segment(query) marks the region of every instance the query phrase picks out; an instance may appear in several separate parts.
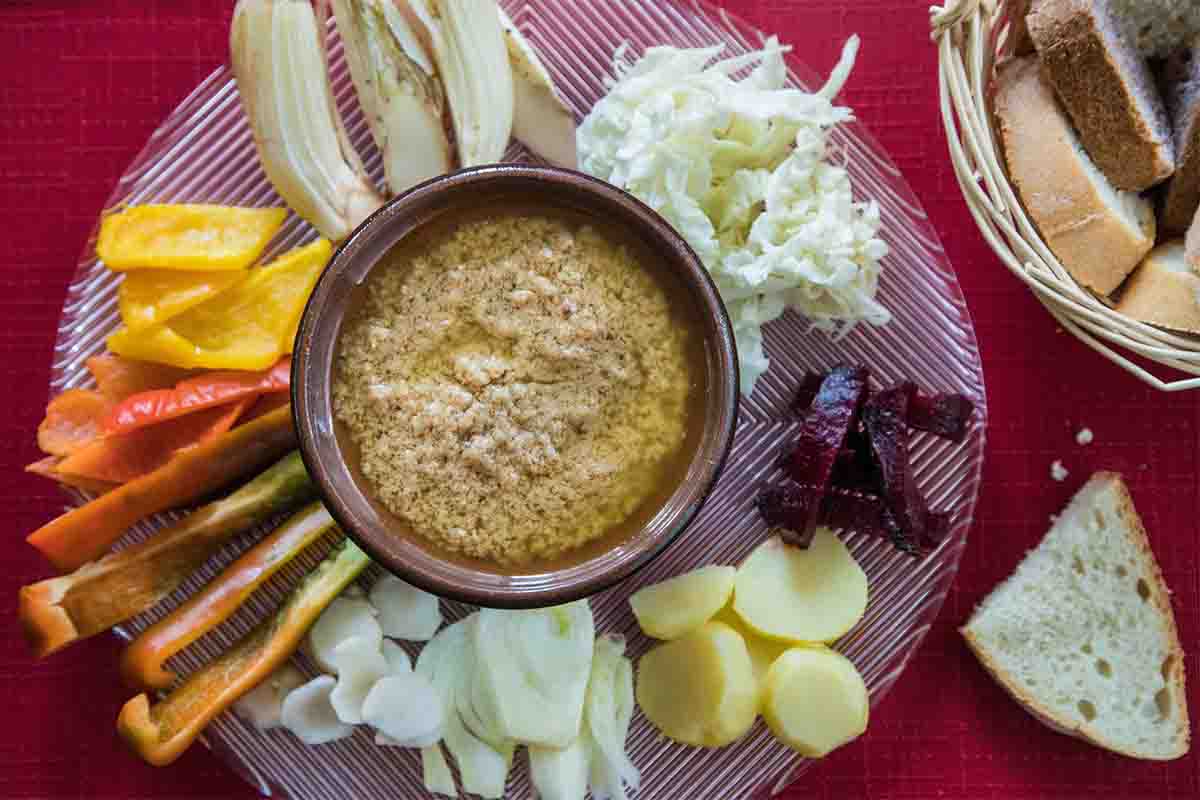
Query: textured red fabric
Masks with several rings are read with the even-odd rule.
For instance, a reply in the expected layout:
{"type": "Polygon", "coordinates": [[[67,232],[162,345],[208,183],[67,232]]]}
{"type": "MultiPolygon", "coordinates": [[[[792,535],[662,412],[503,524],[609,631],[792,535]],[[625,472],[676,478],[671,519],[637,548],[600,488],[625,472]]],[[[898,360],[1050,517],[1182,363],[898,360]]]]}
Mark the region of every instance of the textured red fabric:
{"type": "MultiPolygon", "coordinates": [[[[1200,758],[1195,754],[1170,764],[1143,763],[1112,756],[1042,728],[1011,702],[977,665],[955,631],[978,601],[1040,536],[1075,488],[1096,468],[1117,469],[1128,478],[1170,585],[1185,646],[1193,650],[1200,635],[1197,458],[1200,447],[1200,394],[1159,394],[1134,381],[1055,328],[1053,321],[987,249],[967,212],[949,163],[938,107],[936,53],[928,34],[928,3],[917,0],[729,0],[724,5],[801,47],[800,55],[817,70],[829,69],[845,36],[857,31],[864,46],[845,96],[904,171],[931,216],[963,283],[981,343],[992,413],[984,490],[959,578],[937,622],[892,694],[877,708],[867,734],[806,773],[787,797],[816,798],[1161,798],[1200,798],[1200,758]],[[1050,481],[1049,464],[1057,458],[1071,471],[1065,483],[1050,481]],[[1095,443],[1080,448],[1073,436],[1082,425],[1095,431],[1095,443]]],[[[252,797],[251,790],[203,748],[196,747],[169,769],[148,768],[124,750],[114,735],[113,719],[128,693],[116,679],[116,641],[101,636],[39,664],[30,661],[13,614],[17,586],[49,575],[49,567],[20,539],[60,509],[63,500],[49,483],[20,470],[37,456],[33,433],[43,411],[53,337],[64,290],[96,214],[119,174],[165,115],[225,56],[230,0],[93,0],[8,2],[0,5],[0,377],[5,398],[0,430],[0,515],[10,540],[0,557],[6,611],[1,618],[0,798],[252,797]]],[[[1186,659],[1192,687],[1200,685],[1199,664],[1194,651],[1186,659]]],[[[1200,709],[1200,693],[1191,689],[1192,706],[1200,709]]]]}

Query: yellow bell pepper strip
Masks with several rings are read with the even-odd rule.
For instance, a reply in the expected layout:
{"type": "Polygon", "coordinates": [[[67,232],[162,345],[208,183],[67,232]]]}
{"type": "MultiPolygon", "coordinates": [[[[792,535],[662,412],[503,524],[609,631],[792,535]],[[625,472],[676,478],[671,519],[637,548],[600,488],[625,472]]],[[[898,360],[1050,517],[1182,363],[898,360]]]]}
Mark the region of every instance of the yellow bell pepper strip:
{"type": "Polygon", "coordinates": [[[168,463],[177,452],[213,439],[229,431],[252,403],[251,397],[162,422],[156,425],[98,438],[64,458],[57,466],[59,472],[85,478],[115,483],[125,483],[150,473],[168,463]]]}
{"type": "Polygon", "coordinates": [[[165,766],[177,759],[196,739],[208,723],[269,676],[291,657],[318,616],[339,593],[371,563],[366,554],[347,539],[317,567],[290,595],[275,615],[262,621],[230,649],[192,674],[162,700],[152,705],[147,694],[139,694],[124,705],[117,719],[117,731],[131,748],[152,765],[165,766]]]}
{"type": "Polygon", "coordinates": [[[109,268],[117,271],[148,268],[184,270],[242,270],[253,264],[282,225],[288,212],[283,208],[246,208],[199,204],[164,205],[153,204],[127,207],[103,216],[96,249],[99,256],[109,268]]]}
{"type": "Polygon", "coordinates": [[[125,433],[232,402],[254,401],[264,394],[286,394],[290,387],[291,357],[285,355],[267,371],[217,371],[204,373],[181,382],[172,388],[151,390],[132,395],[110,410],[103,420],[103,429],[110,434],[125,433]]]}
{"type": "Polygon", "coordinates": [[[43,526],[29,536],[26,540],[40,551],[61,571],[73,570],[101,556],[133,524],[151,514],[192,503],[266,466],[297,446],[290,404],[203,444],[180,451],[162,467],[62,515],[43,526]]]}
{"type": "Polygon", "coordinates": [[[81,567],[73,573],[22,587],[20,591],[18,613],[27,640],[36,657],[43,657],[73,642],[97,634],[158,604],[231,538],[269,519],[274,515],[310,500],[316,494],[298,453],[293,452],[226,498],[210,503],[140,543],[81,567]]]}
{"type": "Polygon", "coordinates": [[[328,240],[320,239],[310,244],[290,251],[268,265],[248,271],[243,279],[225,291],[164,323],[152,325],[137,331],[122,327],[108,339],[108,349],[126,357],[158,362],[186,368],[261,370],[269,368],[282,354],[291,352],[297,323],[314,285],[332,254],[332,246],[328,240]]]}
{"type": "Polygon", "coordinates": [[[230,565],[200,591],[168,615],[140,634],[122,653],[121,672],[130,687],[147,690],[166,689],[174,684],[178,676],[163,666],[168,659],[230,617],[252,593],[284,566],[334,527],[334,520],[320,502],[314,502],[297,512],[230,565]]]}
{"type": "Polygon", "coordinates": [[[111,402],[98,391],[87,389],[70,389],[53,398],[47,406],[46,414],[37,431],[38,446],[46,454],[56,456],[68,456],[102,436],[103,421],[111,414],[111,402]]]}
{"type": "Polygon", "coordinates": [[[156,363],[125,358],[113,353],[106,353],[86,359],[84,364],[97,384],[97,390],[112,403],[118,403],[133,394],[143,391],[174,386],[192,375],[191,371],[156,363]]]}
{"type": "Polygon", "coordinates": [[[125,326],[135,331],[169,320],[229,288],[245,276],[243,271],[205,271],[139,270],[128,274],[118,288],[119,313],[125,326]]]}

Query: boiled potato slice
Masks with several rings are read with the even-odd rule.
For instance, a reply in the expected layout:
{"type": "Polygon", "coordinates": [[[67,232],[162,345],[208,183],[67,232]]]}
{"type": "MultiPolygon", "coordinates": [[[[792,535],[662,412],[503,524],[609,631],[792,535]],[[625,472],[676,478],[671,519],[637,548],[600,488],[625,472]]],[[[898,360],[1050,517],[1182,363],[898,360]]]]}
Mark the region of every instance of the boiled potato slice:
{"type": "Polygon", "coordinates": [[[866,730],[869,713],[869,699],[864,681],[852,663],[839,653],[823,647],[796,647],[788,650],[777,659],[768,672],[762,699],[762,712],[768,726],[778,739],[804,756],[821,757],[856,738],[866,730]]]}
{"type": "Polygon", "coordinates": [[[636,699],[646,717],[666,736],[680,743],[708,747],[724,746],[744,735],[752,726],[757,716],[758,692],[749,656],[741,636],[726,624],[709,622],[684,637],[662,645],[646,653],[639,662],[636,689],[636,699]]]}
{"type": "Polygon", "coordinates": [[[728,566],[706,566],[643,588],[633,594],[629,601],[633,612],[645,634],[665,641],[675,639],[698,628],[710,619],[727,603],[733,591],[736,569],[728,566]]]}
{"type": "Polygon", "coordinates": [[[752,631],[733,610],[731,605],[728,605],[713,617],[713,621],[727,624],[742,636],[751,660],[752,670],[761,690],[767,673],[777,657],[794,645],[765,638],[752,631]]]}
{"type": "Polygon", "coordinates": [[[779,537],[768,539],[754,551],[738,569],[735,584],[733,608],[741,619],[754,631],[767,638],[796,643],[831,642],[850,630],[864,615],[868,597],[867,577],[839,538],[828,529],[820,528],[807,550],[785,544],[779,537]]]}

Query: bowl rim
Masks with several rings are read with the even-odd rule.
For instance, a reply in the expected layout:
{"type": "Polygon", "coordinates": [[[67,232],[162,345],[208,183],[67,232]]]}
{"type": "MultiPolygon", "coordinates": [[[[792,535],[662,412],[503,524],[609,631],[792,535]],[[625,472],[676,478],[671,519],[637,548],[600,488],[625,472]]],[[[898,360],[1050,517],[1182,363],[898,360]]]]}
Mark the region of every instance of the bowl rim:
{"type": "Polygon", "coordinates": [[[586,597],[616,584],[656,558],[684,531],[710,495],[732,447],[739,406],[739,372],[731,321],[712,278],[694,251],[666,220],[626,191],[581,172],[558,167],[508,163],[468,168],[432,178],[395,197],[361,223],[337,248],[307,301],[299,323],[292,362],[291,384],[292,412],[302,458],[326,507],[344,532],[388,572],[441,597],[482,606],[502,608],[544,607],[586,597]],[[489,192],[501,194],[525,192],[536,206],[540,193],[548,206],[570,207],[616,220],[664,259],[688,290],[697,309],[706,344],[706,391],[702,433],[684,477],[646,525],[612,548],[566,567],[537,573],[500,574],[443,559],[406,537],[390,535],[368,521],[379,517],[362,486],[350,474],[334,431],[331,397],[332,367],[350,293],[396,243],[435,219],[462,207],[453,200],[464,197],[468,208],[489,192]]]}

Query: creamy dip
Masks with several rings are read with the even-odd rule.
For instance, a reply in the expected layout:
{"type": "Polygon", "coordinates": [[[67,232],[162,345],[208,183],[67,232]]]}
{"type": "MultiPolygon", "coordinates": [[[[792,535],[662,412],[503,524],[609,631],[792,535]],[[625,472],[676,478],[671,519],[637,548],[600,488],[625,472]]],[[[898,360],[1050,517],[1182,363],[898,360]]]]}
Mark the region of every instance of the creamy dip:
{"type": "Polygon", "coordinates": [[[420,536],[453,553],[510,567],[553,559],[616,528],[678,476],[680,455],[687,439],[698,335],[675,310],[661,281],[639,258],[639,252],[592,226],[565,215],[500,213],[476,216],[420,236],[388,254],[367,280],[364,300],[348,320],[339,343],[333,391],[335,413],[360,450],[360,467],[378,499],[420,536]]]}

